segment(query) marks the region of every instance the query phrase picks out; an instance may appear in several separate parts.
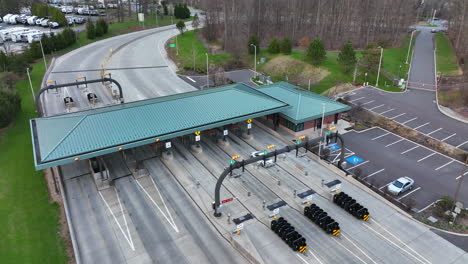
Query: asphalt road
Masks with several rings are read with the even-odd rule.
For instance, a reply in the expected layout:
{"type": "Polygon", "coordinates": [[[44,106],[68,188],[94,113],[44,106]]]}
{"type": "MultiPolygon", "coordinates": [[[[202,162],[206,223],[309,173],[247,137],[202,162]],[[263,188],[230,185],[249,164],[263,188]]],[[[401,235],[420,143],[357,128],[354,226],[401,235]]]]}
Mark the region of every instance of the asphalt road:
{"type": "Polygon", "coordinates": [[[431,33],[429,28],[422,28],[419,33],[415,40],[415,44],[411,64],[410,74],[408,84],[408,88],[413,89],[422,89],[434,91],[436,90],[435,81],[434,48],[434,42],[433,37],[434,33],[431,33]]]}
{"type": "MultiPolygon", "coordinates": [[[[251,81],[251,78],[255,76],[255,72],[246,68],[245,70],[239,70],[229,71],[225,73],[227,78],[233,82],[238,83],[243,83],[251,87],[257,86],[258,85],[251,81]]],[[[203,89],[207,87],[207,79],[206,75],[191,76],[183,75],[178,75],[179,77],[190,85],[195,87],[198,89],[203,89]]],[[[213,87],[213,83],[214,82],[210,81],[210,87],[213,87]]]]}

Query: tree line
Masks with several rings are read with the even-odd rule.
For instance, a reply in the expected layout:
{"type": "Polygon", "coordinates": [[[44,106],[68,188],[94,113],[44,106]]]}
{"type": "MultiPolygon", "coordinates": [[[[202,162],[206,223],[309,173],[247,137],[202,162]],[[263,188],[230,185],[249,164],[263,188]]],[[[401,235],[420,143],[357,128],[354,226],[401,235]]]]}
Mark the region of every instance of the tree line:
{"type": "Polygon", "coordinates": [[[45,4],[33,3],[31,7],[31,14],[40,17],[48,17],[53,21],[58,23],[63,26],[68,25],[67,20],[61,10],[57,8],[45,4]]]}
{"type": "Polygon", "coordinates": [[[243,47],[250,35],[255,35],[260,39],[261,45],[265,45],[271,39],[288,37],[293,43],[297,43],[302,37],[319,38],[323,40],[327,49],[339,49],[346,40],[350,40],[357,48],[363,48],[373,42],[383,41],[391,45],[398,45],[411,24],[415,22],[420,0],[317,0],[313,1],[307,0],[200,0],[201,6],[206,12],[206,25],[204,33],[206,38],[211,41],[220,41],[224,44],[224,48],[229,51],[235,51],[243,47]]]}
{"type": "Polygon", "coordinates": [[[456,52],[459,59],[460,64],[465,64],[465,61],[468,60],[468,0],[451,0],[447,8],[446,13],[448,14],[449,24],[449,28],[448,35],[454,47],[456,52]]]}

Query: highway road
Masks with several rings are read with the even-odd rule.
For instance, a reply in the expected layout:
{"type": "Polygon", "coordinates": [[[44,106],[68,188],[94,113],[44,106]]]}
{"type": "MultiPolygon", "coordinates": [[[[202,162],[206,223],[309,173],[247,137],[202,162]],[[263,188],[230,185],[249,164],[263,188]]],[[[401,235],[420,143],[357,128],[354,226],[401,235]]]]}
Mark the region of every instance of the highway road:
{"type": "MultiPolygon", "coordinates": [[[[222,197],[237,197],[235,201],[225,207],[224,216],[220,219],[213,219],[210,203],[213,199],[214,182],[234,151],[246,156],[254,149],[262,150],[266,144],[285,145],[285,141],[273,136],[271,131],[254,128],[253,133],[258,133],[258,138],[248,142],[231,135],[232,146],[223,148],[210,139],[203,139],[203,153],[195,154],[175,141],[172,160],[162,160],[151,155],[145,157],[144,164],[149,175],[139,178],[132,176],[128,165],[118,153],[104,157],[114,180],[114,186],[98,192],[84,160],[62,167],[66,198],[70,209],[71,232],[75,234],[79,256],[83,263],[248,263],[240,253],[239,246],[264,263],[330,263],[336,261],[350,263],[393,263],[397,256],[402,263],[464,263],[468,258],[467,254],[373,196],[344,180],[342,188],[368,207],[372,213],[371,222],[365,223],[353,218],[330,202],[326,197],[327,191],[321,185],[321,179],[328,181],[338,178],[336,174],[309,157],[296,159],[294,154],[287,155],[287,159],[271,169],[249,167],[242,177],[225,180],[222,197]],[[309,241],[311,254],[301,255],[292,252],[269,228],[268,211],[262,210],[263,199],[270,203],[283,200],[289,203],[281,209],[281,214],[293,223],[309,241]],[[293,189],[309,189],[315,190],[320,194],[313,199],[343,225],[344,235],[337,239],[327,235],[302,215],[301,200],[293,196],[293,189]],[[256,219],[247,221],[245,230],[239,237],[231,237],[230,231],[234,226],[226,220],[226,212],[231,212],[234,218],[249,212],[255,215],[256,219]],[[227,237],[236,242],[236,249],[229,243],[227,237]],[[278,187],[277,177],[284,183],[278,187]],[[308,177],[300,177],[306,170],[308,177]]],[[[62,83],[75,80],[78,75],[86,75],[88,79],[99,77],[99,71],[93,71],[102,67],[122,84],[126,101],[139,100],[154,96],[161,96],[195,89],[176,76],[173,65],[165,57],[162,44],[176,32],[168,27],[125,35],[92,44],[58,58],[48,79],[62,83]],[[143,69],[118,69],[116,68],[150,67],[143,69]]],[[[72,111],[87,109],[89,105],[84,97],[85,91],[71,87],[57,95],[50,91],[44,98],[47,115],[64,113],[62,97],[66,93],[75,99],[76,104],[72,111]]],[[[97,94],[101,105],[114,103],[109,94],[99,83],[87,88],[97,94]]]]}

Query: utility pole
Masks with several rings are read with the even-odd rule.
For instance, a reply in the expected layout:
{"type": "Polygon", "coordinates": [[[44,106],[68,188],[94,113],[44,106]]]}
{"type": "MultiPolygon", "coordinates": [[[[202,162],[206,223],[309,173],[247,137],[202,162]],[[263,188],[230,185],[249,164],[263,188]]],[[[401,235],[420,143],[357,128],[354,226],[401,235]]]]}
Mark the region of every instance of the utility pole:
{"type": "Polygon", "coordinates": [[[463,167],[461,176],[458,182],[454,197],[454,208],[453,206],[452,211],[454,211],[455,207],[456,202],[457,203],[459,192],[463,182],[464,176],[468,171],[468,153],[465,158],[465,166],[463,167]]]}
{"type": "Polygon", "coordinates": [[[379,47],[381,50],[380,63],[379,61],[378,73],[376,83],[376,87],[378,87],[379,80],[381,67],[382,60],[383,54],[383,48],[381,47],[379,47]]]}
{"type": "Polygon", "coordinates": [[[179,52],[178,45],[178,37],[177,39],[178,34],[176,34],[176,53],[177,57],[179,54],[178,50],[179,52]]]}
{"type": "Polygon", "coordinates": [[[409,44],[407,56],[406,60],[406,64],[408,64],[409,56],[412,44],[413,35],[415,31],[414,29],[411,34],[410,42],[409,44]]]}
{"type": "Polygon", "coordinates": [[[207,73],[207,88],[209,88],[209,66],[208,55],[209,54],[205,53],[206,57],[207,73]]]}
{"type": "Polygon", "coordinates": [[[257,76],[256,65],[257,64],[256,57],[256,45],[252,44],[249,44],[254,47],[254,73],[255,71],[254,75],[255,77],[257,76]]]}
{"type": "Polygon", "coordinates": [[[33,102],[35,102],[35,95],[31,79],[29,71],[29,68],[26,68],[27,72],[27,74],[29,81],[30,87],[31,89],[33,102]]]}
{"type": "Polygon", "coordinates": [[[43,47],[41,39],[39,39],[40,44],[43,57],[44,65],[45,65],[45,69],[47,72],[47,65],[46,61],[43,47]]]}
{"type": "Polygon", "coordinates": [[[318,155],[320,159],[321,156],[322,139],[323,129],[324,120],[325,110],[325,103],[322,103],[322,117],[321,122],[320,139],[318,155]]]}

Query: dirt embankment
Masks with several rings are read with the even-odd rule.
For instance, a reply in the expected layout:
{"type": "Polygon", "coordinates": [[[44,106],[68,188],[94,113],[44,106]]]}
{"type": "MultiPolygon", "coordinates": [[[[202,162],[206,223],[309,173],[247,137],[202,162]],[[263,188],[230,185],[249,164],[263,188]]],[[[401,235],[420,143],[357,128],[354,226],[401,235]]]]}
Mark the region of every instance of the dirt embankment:
{"type": "Polygon", "coordinates": [[[317,83],[327,76],[329,73],[328,71],[319,67],[315,67],[302,61],[296,60],[287,56],[281,56],[273,59],[266,64],[263,69],[268,75],[281,77],[287,79],[289,82],[300,85],[307,86],[310,80],[312,85],[313,84],[317,83]]]}

